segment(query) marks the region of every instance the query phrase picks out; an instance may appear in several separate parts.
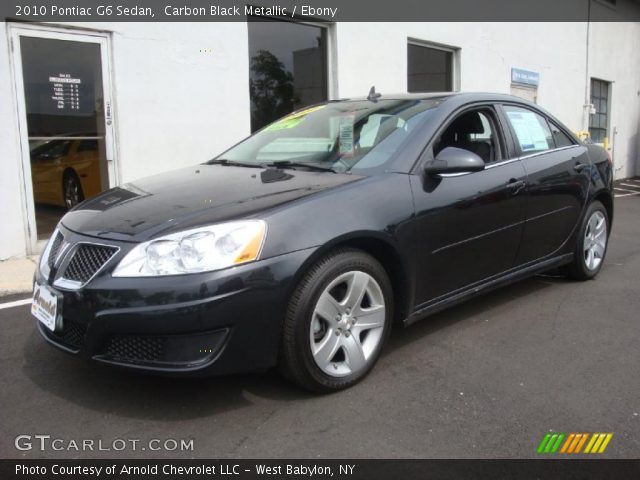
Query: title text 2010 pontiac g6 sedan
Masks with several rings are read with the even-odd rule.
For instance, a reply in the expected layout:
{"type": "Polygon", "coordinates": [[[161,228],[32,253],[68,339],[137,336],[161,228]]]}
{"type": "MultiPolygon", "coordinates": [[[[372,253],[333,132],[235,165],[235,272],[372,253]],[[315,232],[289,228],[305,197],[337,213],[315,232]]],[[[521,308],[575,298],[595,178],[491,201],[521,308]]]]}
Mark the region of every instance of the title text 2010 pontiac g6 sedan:
{"type": "Polygon", "coordinates": [[[602,148],[581,142],[551,114],[516,97],[488,94],[437,94],[386,96],[372,94],[365,99],[332,101],[297,111],[268,126],[207,163],[140,180],[106,192],[78,206],[64,216],[42,255],[35,279],[33,310],[43,337],[58,348],[102,362],[141,370],[175,374],[221,374],[279,366],[284,375],[307,389],[326,392],[349,387],[364,377],[376,363],[393,323],[406,324],[490,289],[557,267],[579,281],[593,278],[602,266],[613,216],[611,160],[602,148]]]}

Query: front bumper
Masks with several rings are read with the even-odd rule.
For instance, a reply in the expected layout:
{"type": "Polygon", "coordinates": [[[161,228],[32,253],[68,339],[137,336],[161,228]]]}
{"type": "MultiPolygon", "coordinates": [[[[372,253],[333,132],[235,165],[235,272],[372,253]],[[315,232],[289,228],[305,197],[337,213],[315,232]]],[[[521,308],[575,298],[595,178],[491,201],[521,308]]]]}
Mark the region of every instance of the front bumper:
{"type": "Polygon", "coordinates": [[[59,306],[62,316],[62,326],[52,332],[37,321],[38,329],[47,342],[71,354],[118,366],[156,372],[213,375],[265,369],[275,365],[282,324],[293,278],[315,249],[308,249],[220,271],[176,276],[135,278],[113,278],[111,272],[127,249],[123,247],[123,252],[83,288],[72,290],[51,286],[51,279],[43,279],[38,269],[34,280],[40,284],[48,284],[60,297],[59,306]]]}

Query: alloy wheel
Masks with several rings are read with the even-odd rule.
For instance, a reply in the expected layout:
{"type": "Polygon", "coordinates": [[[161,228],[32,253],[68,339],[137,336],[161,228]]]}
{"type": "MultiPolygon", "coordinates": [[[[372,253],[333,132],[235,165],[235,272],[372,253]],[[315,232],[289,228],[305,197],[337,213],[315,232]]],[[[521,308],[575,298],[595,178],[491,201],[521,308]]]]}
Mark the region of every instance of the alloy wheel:
{"type": "Polygon", "coordinates": [[[583,247],[585,266],[591,271],[595,270],[600,266],[605,254],[607,238],[607,224],[605,215],[600,211],[594,211],[588,221],[585,231],[583,247]]]}
{"type": "Polygon", "coordinates": [[[325,373],[334,377],[342,377],[359,372],[367,367],[383,337],[386,315],[386,308],[381,287],[371,275],[361,271],[349,271],[338,276],[327,286],[319,297],[314,310],[310,328],[310,342],[312,355],[317,366],[325,373]]]}

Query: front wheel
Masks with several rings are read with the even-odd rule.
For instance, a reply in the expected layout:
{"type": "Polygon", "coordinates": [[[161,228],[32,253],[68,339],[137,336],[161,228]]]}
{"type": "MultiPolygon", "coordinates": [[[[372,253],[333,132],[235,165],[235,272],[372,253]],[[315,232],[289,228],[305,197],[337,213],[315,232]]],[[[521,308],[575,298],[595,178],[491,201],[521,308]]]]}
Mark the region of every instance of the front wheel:
{"type": "Polygon", "coordinates": [[[327,255],[315,264],[299,283],[291,298],[284,325],[282,338],[280,367],[285,376],[304,388],[318,392],[329,392],[348,388],[366,376],[377,360],[390,330],[393,302],[392,290],[389,279],[384,269],[373,257],[359,250],[341,249],[327,255]]]}
{"type": "Polygon", "coordinates": [[[579,280],[586,280],[594,278],[598,273],[602,267],[607,248],[609,232],[609,220],[607,212],[602,203],[598,201],[595,201],[590,204],[585,213],[582,224],[577,236],[573,262],[565,267],[565,272],[569,278],[579,280]]]}

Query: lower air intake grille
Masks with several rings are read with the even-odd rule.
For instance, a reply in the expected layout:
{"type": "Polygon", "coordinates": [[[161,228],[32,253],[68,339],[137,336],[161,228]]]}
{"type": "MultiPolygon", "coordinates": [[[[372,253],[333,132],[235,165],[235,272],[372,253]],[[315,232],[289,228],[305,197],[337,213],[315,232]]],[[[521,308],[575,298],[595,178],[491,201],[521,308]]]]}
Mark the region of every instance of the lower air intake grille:
{"type": "Polygon", "coordinates": [[[48,258],[47,257],[47,262],[49,269],[53,268],[54,263],[64,239],[63,235],[58,231],[53,239],[48,258]]]}
{"type": "Polygon", "coordinates": [[[106,350],[106,354],[116,360],[132,362],[155,362],[162,359],[166,339],[162,337],[128,336],[112,336],[107,343],[106,350]]]}
{"type": "Polygon", "coordinates": [[[74,281],[79,282],[83,284],[90,280],[96,272],[106,264],[117,251],[118,249],[114,247],[90,244],[80,244],[74,253],[72,258],[64,271],[63,278],[74,281]]]}
{"type": "Polygon", "coordinates": [[[78,323],[72,322],[65,322],[63,328],[63,341],[67,344],[77,348],[81,347],[83,345],[86,332],[86,326],[78,323]]]}
{"type": "Polygon", "coordinates": [[[87,327],[85,324],[76,323],[76,322],[65,319],[63,321],[63,331],[51,332],[45,329],[45,333],[56,342],[60,343],[69,348],[75,349],[79,349],[83,346],[85,338],[87,327]]]}

